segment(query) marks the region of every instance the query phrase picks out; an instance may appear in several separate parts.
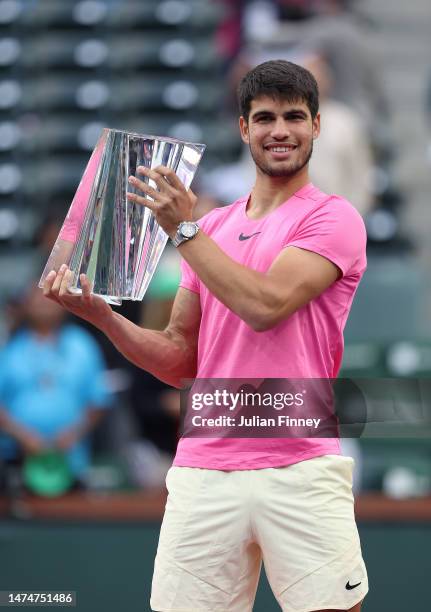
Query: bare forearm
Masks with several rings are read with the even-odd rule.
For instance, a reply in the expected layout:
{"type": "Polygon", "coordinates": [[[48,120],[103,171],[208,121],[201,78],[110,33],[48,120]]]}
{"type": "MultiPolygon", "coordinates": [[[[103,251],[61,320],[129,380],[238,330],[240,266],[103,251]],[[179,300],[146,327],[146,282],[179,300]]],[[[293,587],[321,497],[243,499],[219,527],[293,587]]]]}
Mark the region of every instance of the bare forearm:
{"type": "MultiPolygon", "coordinates": [[[[109,305],[99,296],[92,294],[89,280],[84,274],[80,275],[82,294],[77,296],[70,293],[69,288],[73,278],[73,272],[63,265],[57,273],[53,271],[47,275],[44,285],[44,295],[60,304],[70,312],[94,325],[103,332],[126,358],[139,367],[147,371],[166,383],[178,387],[182,387],[182,379],[194,377],[196,369],[198,318],[195,325],[189,325],[193,333],[182,332],[183,326],[170,325],[164,332],[142,329],[111,309],[109,305]]],[[[190,309],[190,301],[186,300],[183,308],[186,319],[190,309]]]]}
{"type": "Polygon", "coordinates": [[[271,279],[262,273],[237,263],[224,253],[212,239],[200,231],[196,238],[180,246],[181,254],[206,286],[218,299],[243,320],[252,327],[256,327],[258,321],[264,318],[274,307],[276,296],[271,279]]]}
{"type": "Polygon", "coordinates": [[[194,377],[196,373],[196,357],[185,341],[173,335],[168,331],[155,331],[141,328],[117,313],[112,313],[111,317],[105,322],[101,329],[114,345],[128,360],[170,385],[181,388],[181,380],[194,377]]]}

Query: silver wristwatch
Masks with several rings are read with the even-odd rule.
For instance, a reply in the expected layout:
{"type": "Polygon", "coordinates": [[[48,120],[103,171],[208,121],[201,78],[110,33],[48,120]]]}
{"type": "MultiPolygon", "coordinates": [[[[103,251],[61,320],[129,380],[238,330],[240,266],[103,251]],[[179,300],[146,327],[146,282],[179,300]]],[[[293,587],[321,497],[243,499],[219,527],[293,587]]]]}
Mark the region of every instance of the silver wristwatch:
{"type": "Polygon", "coordinates": [[[175,247],[177,247],[186,241],[193,239],[197,234],[199,230],[199,227],[197,223],[190,221],[184,221],[179,224],[175,235],[172,239],[172,242],[175,247]]]}

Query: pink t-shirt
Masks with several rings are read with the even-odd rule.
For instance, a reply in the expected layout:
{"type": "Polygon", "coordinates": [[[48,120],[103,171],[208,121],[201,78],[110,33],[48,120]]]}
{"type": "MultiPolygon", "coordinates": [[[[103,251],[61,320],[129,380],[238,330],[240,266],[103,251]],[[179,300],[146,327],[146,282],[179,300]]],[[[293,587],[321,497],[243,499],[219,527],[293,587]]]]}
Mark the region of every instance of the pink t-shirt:
{"type": "MultiPolygon", "coordinates": [[[[294,246],[317,253],[332,261],[342,272],[342,276],[317,298],[268,331],[256,332],[217,299],[200,280],[187,263],[183,261],[181,287],[199,294],[202,313],[198,345],[198,361],[197,378],[276,378],[280,379],[335,378],[340,368],[343,351],[343,331],[355,292],[366,266],[366,233],[362,218],[353,206],[343,198],[325,194],[309,183],[275,210],[263,218],[256,220],[248,219],[246,212],[248,196],[229,206],[213,210],[199,222],[200,227],[234,260],[264,274],[284,247],[294,246]],[[247,239],[238,239],[241,234],[245,236],[253,236],[247,239]]],[[[254,469],[289,465],[305,459],[326,454],[340,454],[339,440],[335,438],[190,438],[180,438],[174,465],[225,470],[254,469]]]]}

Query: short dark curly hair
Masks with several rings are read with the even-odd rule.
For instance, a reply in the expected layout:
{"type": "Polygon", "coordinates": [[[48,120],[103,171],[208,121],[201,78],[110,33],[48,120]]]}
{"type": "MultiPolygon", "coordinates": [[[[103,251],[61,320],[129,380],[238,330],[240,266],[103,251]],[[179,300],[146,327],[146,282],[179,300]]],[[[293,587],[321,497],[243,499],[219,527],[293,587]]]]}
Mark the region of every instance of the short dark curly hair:
{"type": "Polygon", "coordinates": [[[319,95],[317,82],[312,74],[301,66],[285,60],[271,60],[258,65],[247,73],[242,79],[238,87],[237,94],[240,114],[248,121],[252,101],[261,96],[269,96],[275,98],[281,98],[293,102],[301,100],[307,104],[313,120],[319,111],[319,95]]]}

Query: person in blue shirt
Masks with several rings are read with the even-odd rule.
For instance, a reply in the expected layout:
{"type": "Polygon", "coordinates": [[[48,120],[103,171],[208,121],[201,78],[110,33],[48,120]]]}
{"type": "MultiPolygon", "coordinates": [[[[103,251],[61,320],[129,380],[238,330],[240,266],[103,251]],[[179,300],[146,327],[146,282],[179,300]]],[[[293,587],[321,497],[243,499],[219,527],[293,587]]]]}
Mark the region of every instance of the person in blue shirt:
{"type": "Polygon", "coordinates": [[[88,435],[96,426],[110,405],[109,395],[104,378],[104,363],[100,349],[89,333],[79,326],[65,322],[63,308],[45,297],[36,286],[32,286],[25,296],[22,306],[24,326],[13,335],[0,352],[0,455],[5,462],[18,462],[27,455],[40,453],[52,448],[64,452],[73,474],[77,480],[81,478],[90,464],[90,451],[88,435]]]}

